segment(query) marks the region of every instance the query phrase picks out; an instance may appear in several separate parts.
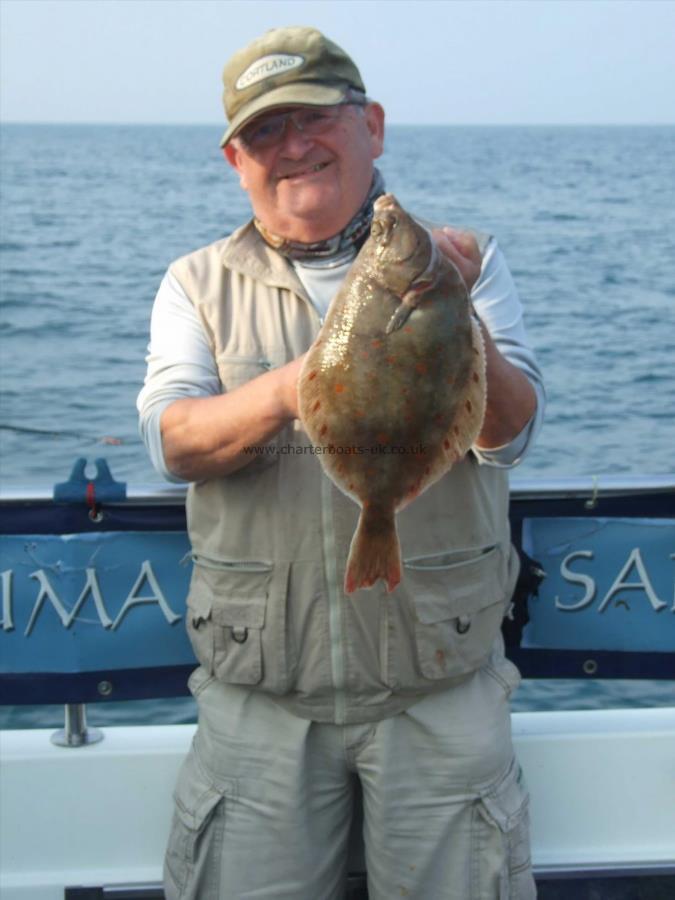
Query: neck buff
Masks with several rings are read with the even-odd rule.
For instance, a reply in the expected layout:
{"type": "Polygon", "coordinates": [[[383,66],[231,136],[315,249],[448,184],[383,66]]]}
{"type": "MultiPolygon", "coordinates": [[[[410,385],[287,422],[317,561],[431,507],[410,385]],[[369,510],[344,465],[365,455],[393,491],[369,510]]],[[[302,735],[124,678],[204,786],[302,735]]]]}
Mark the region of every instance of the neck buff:
{"type": "Polygon", "coordinates": [[[291,260],[303,263],[338,264],[358,250],[368,235],[372,218],[374,201],[384,193],[384,180],[379,170],[375,169],[372,183],[365,201],[355,215],[343,230],[333,237],[315,243],[303,243],[286,239],[267,230],[258,219],[254,219],[255,227],[268,245],[291,260]]]}

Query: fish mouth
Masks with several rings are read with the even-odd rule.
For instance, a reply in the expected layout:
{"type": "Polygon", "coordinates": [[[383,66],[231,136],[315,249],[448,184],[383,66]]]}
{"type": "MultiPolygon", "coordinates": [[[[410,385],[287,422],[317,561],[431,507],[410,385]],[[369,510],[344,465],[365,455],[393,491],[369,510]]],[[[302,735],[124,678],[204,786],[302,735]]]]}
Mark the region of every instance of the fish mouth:
{"type": "Polygon", "coordinates": [[[375,213],[387,210],[398,209],[399,206],[393,194],[384,194],[377,198],[374,203],[373,209],[375,213]]]}
{"type": "Polygon", "coordinates": [[[331,162],[327,161],[325,162],[321,162],[290,172],[283,174],[278,177],[278,181],[285,180],[291,180],[297,178],[315,174],[323,170],[329,166],[331,162]]]}

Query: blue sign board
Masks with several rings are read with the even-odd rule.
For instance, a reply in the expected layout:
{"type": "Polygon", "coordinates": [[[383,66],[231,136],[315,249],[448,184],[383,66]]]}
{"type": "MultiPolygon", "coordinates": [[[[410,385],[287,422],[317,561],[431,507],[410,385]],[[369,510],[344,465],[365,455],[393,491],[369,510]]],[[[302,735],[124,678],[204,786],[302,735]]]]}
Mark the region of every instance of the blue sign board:
{"type": "Polygon", "coordinates": [[[1,585],[0,673],[18,674],[36,672],[68,673],[170,666],[195,663],[184,625],[185,603],[191,570],[187,535],[174,532],[123,532],[94,534],[0,536],[1,585]]]}
{"type": "Polygon", "coordinates": [[[525,552],[539,563],[546,573],[536,598],[529,598],[529,620],[524,630],[522,646],[526,648],[675,652],[675,520],[652,519],[562,518],[532,518],[523,520],[522,546],[525,552]]]}
{"type": "MultiPolygon", "coordinates": [[[[186,533],[138,531],[64,535],[0,535],[0,674],[20,676],[32,673],[74,673],[196,665],[185,629],[185,604],[191,571],[190,550],[186,533]]],[[[522,548],[547,571],[537,596],[528,598],[529,621],[523,632],[523,649],[675,652],[675,519],[524,518],[522,548]]]]}

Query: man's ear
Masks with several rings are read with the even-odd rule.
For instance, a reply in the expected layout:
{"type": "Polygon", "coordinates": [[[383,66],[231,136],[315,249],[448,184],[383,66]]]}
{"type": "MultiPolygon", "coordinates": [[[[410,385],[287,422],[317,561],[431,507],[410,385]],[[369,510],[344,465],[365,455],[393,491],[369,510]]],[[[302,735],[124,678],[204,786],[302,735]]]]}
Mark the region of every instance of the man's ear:
{"type": "Polygon", "coordinates": [[[371,102],[365,108],[366,123],[370,134],[372,158],[375,159],[382,155],[384,148],[384,131],[385,113],[383,108],[379,103],[371,102]]]}
{"type": "Polygon", "coordinates": [[[243,190],[247,190],[247,186],[244,174],[243,167],[241,163],[242,152],[235,142],[231,140],[223,149],[224,156],[228,163],[238,172],[240,180],[240,184],[243,190]]]}

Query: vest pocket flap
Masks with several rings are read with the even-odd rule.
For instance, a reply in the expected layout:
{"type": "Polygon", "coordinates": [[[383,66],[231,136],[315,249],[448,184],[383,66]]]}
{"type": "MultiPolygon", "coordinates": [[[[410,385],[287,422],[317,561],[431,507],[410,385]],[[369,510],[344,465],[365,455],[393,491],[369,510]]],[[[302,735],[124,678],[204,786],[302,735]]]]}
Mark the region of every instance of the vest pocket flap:
{"type": "Polygon", "coordinates": [[[410,594],[413,598],[418,620],[424,624],[433,624],[465,615],[470,615],[503,600],[503,591],[500,585],[500,574],[504,558],[498,547],[490,547],[481,552],[473,552],[467,559],[464,553],[458,562],[456,554],[446,554],[404,562],[405,576],[410,594]]]}
{"type": "Polygon", "coordinates": [[[263,628],[266,604],[274,567],[267,562],[222,562],[194,556],[195,564],[187,602],[194,617],[211,618],[214,623],[224,626],[263,628]]]}
{"type": "Polygon", "coordinates": [[[234,596],[230,595],[214,597],[211,613],[212,619],[215,624],[226,627],[239,628],[260,628],[264,626],[267,597],[266,592],[261,596],[234,596]]]}
{"type": "Polygon", "coordinates": [[[187,601],[192,616],[195,620],[208,618],[210,614],[212,605],[212,594],[208,587],[193,577],[187,601]]]}

